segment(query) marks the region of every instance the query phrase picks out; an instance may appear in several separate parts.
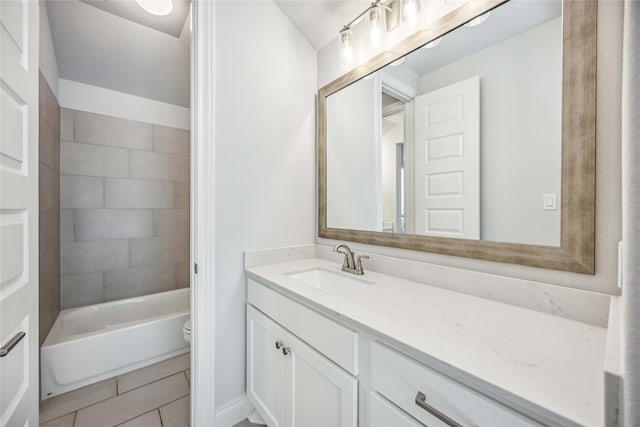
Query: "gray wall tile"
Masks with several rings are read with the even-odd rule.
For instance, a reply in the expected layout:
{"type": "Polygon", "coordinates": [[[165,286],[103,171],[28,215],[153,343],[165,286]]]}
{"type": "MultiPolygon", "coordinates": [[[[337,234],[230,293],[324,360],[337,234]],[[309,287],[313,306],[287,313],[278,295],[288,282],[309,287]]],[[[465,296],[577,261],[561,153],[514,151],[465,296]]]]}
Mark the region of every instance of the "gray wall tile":
{"type": "Polygon", "coordinates": [[[74,125],[74,141],[79,142],[128,148],[142,150],[152,150],[152,125],[145,123],[92,113],[77,111],[75,114],[74,125]]]}
{"type": "Polygon", "coordinates": [[[127,179],[111,179],[107,178],[105,181],[105,207],[110,208],[172,208],[174,205],[174,183],[170,182],[127,179]]]}
{"type": "Polygon", "coordinates": [[[100,208],[104,206],[104,186],[102,177],[92,177],[68,175],[63,175],[60,177],[61,189],[61,199],[60,204],[61,208],[100,208]]]}
{"type": "Polygon", "coordinates": [[[56,181],[59,179],[57,174],[50,168],[43,164],[39,164],[39,208],[52,208],[54,205],[54,197],[56,181]]]}
{"type": "Polygon", "coordinates": [[[129,266],[129,240],[104,240],[102,241],[66,242],[61,244],[61,269],[63,275],[71,275],[84,273],[95,272],[126,268],[129,266]]]}
{"type": "Polygon", "coordinates": [[[74,221],[74,209],[60,209],[60,240],[63,242],[70,242],[75,240],[74,221]]]}
{"type": "Polygon", "coordinates": [[[162,263],[167,263],[188,262],[189,258],[189,236],[165,236],[158,237],[135,239],[131,239],[131,267],[146,266],[162,263]]]}
{"type": "Polygon", "coordinates": [[[105,272],[105,276],[104,288],[106,301],[116,300],[165,291],[176,288],[175,264],[160,264],[147,267],[133,268],[118,270],[114,270],[105,272]]]}
{"type": "Polygon", "coordinates": [[[117,239],[143,237],[149,237],[153,235],[153,214],[151,209],[80,209],[75,212],[75,241],[117,239]]]}
{"type": "Polygon", "coordinates": [[[190,209],[190,190],[188,182],[177,182],[175,185],[175,208],[185,208],[190,209]]]}
{"type": "Polygon", "coordinates": [[[179,288],[190,287],[190,262],[182,262],[177,264],[176,265],[176,287],[179,288]]]}
{"type": "Polygon", "coordinates": [[[159,152],[186,155],[184,156],[190,155],[190,132],[186,130],[155,125],[153,127],[153,150],[159,152]]]}
{"type": "Polygon", "coordinates": [[[159,180],[180,181],[189,181],[189,157],[171,154],[137,151],[131,151],[131,177],[136,178],[159,180]]]}
{"type": "Polygon", "coordinates": [[[74,110],[63,108],[61,110],[61,120],[60,139],[64,141],[74,141],[74,110]]]}
{"type": "Polygon", "coordinates": [[[118,177],[129,177],[129,150],[126,149],[69,142],[61,142],[61,172],[65,174],[76,175],[95,176],[118,177]]]}
{"type": "Polygon", "coordinates": [[[58,138],[55,133],[44,119],[40,117],[39,126],[39,161],[54,170],[59,170],[59,143],[58,138]]]}
{"type": "Polygon", "coordinates": [[[103,278],[103,272],[93,273],[68,276],[62,276],[61,303],[62,309],[72,308],[87,305],[99,303],[104,301],[103,278]]]}
{"type": "Polygon", "coordinates": [[[157,236],[174,235],[189,235],[189,209],[155,209],[153,212],[153,235],[157,236]]]}

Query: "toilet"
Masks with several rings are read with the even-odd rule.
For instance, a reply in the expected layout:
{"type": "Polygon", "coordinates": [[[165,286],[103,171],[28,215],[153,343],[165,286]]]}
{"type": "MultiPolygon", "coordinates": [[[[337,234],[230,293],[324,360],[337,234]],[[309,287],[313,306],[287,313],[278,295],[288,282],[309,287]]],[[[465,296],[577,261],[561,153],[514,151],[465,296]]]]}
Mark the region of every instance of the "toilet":
{"type": "Polygon", "coordinates": [[[183,335],[184,339],[188,342],[191,342],[191,318],[184,323],[182,330],[183,330],[183,335]]]}

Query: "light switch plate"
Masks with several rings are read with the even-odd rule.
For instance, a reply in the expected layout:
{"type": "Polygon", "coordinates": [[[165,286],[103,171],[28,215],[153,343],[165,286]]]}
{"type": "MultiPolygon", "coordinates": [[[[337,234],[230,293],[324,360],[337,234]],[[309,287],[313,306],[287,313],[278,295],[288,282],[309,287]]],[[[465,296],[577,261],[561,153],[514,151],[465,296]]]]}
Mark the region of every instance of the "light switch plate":
{"type": "Polygon", "coordinates": [[[548,194],[544,194],[543,197],[543,209],[546,210],[557,210],[557,197],[555,193],[552,193],[548,194]]]}

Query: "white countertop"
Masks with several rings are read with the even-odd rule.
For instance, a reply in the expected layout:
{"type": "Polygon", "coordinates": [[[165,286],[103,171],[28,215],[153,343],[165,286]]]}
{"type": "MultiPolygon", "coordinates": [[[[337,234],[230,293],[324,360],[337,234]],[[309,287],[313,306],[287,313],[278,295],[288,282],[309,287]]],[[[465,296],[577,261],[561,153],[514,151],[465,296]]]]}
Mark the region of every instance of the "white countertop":
{"type": "Polygon", "coordinates": [[[249,276],[330,315],[336,315],[393,339],[474,381],[471,385],[541,420],[549,420],[559,425],[601,426],[603,422],[603,372],[606,336],[606,329],[568,319],[372,272],[357,276],[341,272],[339,264],[314,258],[257,267],[246,269],[249,276]],[[375,283],[363,289],[329,291],[305,285],[284,274],[318,267],[375,283]]]}

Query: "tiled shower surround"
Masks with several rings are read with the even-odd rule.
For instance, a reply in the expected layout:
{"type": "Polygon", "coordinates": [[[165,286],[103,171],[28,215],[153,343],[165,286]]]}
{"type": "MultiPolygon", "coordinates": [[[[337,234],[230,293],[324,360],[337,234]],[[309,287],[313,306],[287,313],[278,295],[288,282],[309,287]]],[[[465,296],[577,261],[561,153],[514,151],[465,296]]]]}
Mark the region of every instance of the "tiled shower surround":
{"type": "Polygon", "coordinates": [[[56,97],[42,74],[39,74],[39,205],[39,295],[39,339],[40,345],[44,341],[60,311],[60,230],[59,225],[60,205],[59,201],[60,187],[60,108],[56,97]]]}
{"type": "Polygon", "coordinates": [[[67,109],[61,109],[61,175],[60,179],[61,275],[61,304],[63,309],[159,292],[189,286],[189,131],[67,109]]]}

